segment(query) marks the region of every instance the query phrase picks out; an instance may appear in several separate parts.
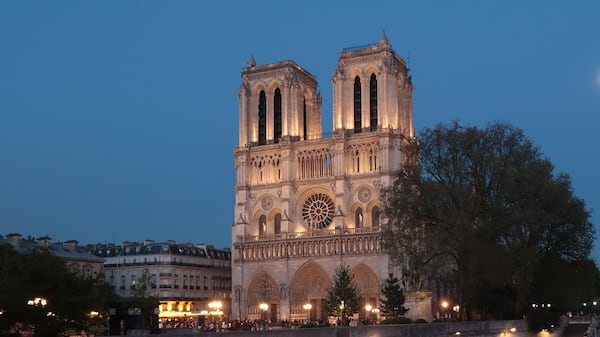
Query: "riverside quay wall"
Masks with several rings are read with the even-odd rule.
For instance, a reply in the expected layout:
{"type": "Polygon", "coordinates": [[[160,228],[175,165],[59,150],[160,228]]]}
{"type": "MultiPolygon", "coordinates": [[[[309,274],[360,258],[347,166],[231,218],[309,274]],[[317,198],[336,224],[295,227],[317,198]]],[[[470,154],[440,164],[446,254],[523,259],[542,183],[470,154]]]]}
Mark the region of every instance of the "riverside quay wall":
{"type": "MultiPolygon", "coordinates": [[[[295,329],[281,329],[277,328],[269,330],[220,332],[205,332],[198,330],[163,330],[160,335],[167,337],[187,337],[191,336],[206,337],[320,337],[461,337],[465,336],[472,337],[530,337],[535,336],[527,330],[527,322],[523,320],[515,320],[513,321],[486,321],[422,323],[418,324],[386,325],[381,325],[350,327],[299,328],[295,329]]],[[[134,334],[130,331],[127,335],[132,335],[148,337],[159,336],[155,334],[143,334],[138,331],[134,334]]],[[[536,335],[540,337],[548,337],[552,335],[546,332],[546,336],[536,335]]]]}

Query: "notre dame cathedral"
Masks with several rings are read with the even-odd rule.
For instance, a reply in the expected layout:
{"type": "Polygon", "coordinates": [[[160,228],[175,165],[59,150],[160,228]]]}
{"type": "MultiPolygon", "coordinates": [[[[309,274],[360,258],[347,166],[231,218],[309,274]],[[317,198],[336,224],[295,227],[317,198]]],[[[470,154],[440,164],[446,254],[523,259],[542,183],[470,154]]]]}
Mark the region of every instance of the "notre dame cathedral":
{"type": "MultiPolygon", "coordinates": [[[[390,272],[398,271],[382,248],[380,220],[381,206],[379,191],[384,186],[389,186],[403,161],[403,148],[414,136],[412,101],[413,88],[407,64],[394,52],[384,33],[379,42],[372,45],[342,50],[333,77],[333,129],[331,133],[322,133],[322,102],[315,77],[293,61],[284,61],[258,66],[252,57],[241,73],[242,82],[239,94],[239,144],[234,150],[236,177],[235,219],[232,229],[232,297],[231,318],[238,319],[268,317],[272,320],[326,320],[325,295],[332,285],[336,267],[342,264],[349,266],[363,301],[362,308],[374,308],[371,313],[360,309],[359,318],[376,316],[380,304],[381,288],[390,272]]],[[[407,294],[408,317],[431,320],[431,310],[426,297],[407,294]]]]}

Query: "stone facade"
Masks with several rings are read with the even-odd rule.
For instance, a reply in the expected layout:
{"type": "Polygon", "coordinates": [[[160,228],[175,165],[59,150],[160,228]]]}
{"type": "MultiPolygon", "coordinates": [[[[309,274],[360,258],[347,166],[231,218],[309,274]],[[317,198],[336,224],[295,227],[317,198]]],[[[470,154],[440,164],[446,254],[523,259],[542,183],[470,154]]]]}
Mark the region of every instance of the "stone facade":
{"type": "Polygon", "coordinates": [[[378,43],[365,47],[342,49],[333,78],[333,131],[329,136],[322,133],[321,99],[314,76],[291,60],[258,66],[252,57],[241,73],[242,83],[239,93],[239,144],[234,150],[236,174],[236,192],[235,215],[232,231],[232,318],[258,318],[266,314],[272,320],[327,319],[323,298],[332,284],[336,267],[342,264],[349,265],[366,304],[378,309],[381,285],[394,269],[381,246],[380,216],[381,208],[379,190],[392,183],[393,175],[403,161],[403,147],[414,139],[412,100],[413,87],[406,64],[393,50],[384,34],[378,43]],[[267,314],[258,307],[262,302],[270,305],[267,314]],[[303,308],[308,302],[312,305],[310,311],[303,308]]]}

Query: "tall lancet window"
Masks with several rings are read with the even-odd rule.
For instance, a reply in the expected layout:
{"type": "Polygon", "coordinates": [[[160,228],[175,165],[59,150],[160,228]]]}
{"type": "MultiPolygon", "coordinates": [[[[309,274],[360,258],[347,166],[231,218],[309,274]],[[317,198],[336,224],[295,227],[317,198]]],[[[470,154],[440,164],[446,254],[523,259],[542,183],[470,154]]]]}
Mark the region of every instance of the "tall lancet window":
{"type": "Polygon", "coordinates": [[[378,124],[377,95],[377,79],[375,74],[372,74],[370,78],[370,130],[372,131],[377,130],[378,124]]]}
{"type": "Polygon", "coordinates": [[[361,96],[361,82],[359,77],[357,75],[354,82],[354,132],[359,134],[362,130],[362,120],[361,103],[362,105],[361,96]]]}
{"type": "Polygon", "coordinates": [[[279,213],[277,213],[274,218],[274,230],[275,234],[280,234],[281,232],[281,214],[279,213]]]}
{"type": "Polygon", "coordinates": [[[303,102],[303,139],[306,140],[307,140],[308,131],[307,128],[307,118],[306,103],[306,99],[304,99],[303,102]]]}
{"type": "Polygon", "coordinates": [[[264,91],[261,91],[259,95],[258,116],[258,138],[259,145],[267,145],[266,136],[266,96],[264,91]]]}
{"type": "Polygon", "coordinates": [[[360,228],[363,227],[363,215],[362,208],[358,208],[356,211],[355,216],[355,226],[356,228],[360,228]]]}
{"type": "Polygon", "coordinates": [[[259,236],[261,236],[261,237],[265,235],[267,231],[267,220],[265,215],[261,215],[259,219],[259,236]]]}
{"type": "Polygon", "coordinates": [[[380,223],[380,216],[381,212],[379,207],[375,206],[374,206],[372,210],[372,227],[379,227],[380,223]]]}
{"type": "Polygon", "coordinates": [[[276,88],[274,96],[274,143],[278,143],[282,136],[282,105],[281,92],[279,88],[276,88]]]}

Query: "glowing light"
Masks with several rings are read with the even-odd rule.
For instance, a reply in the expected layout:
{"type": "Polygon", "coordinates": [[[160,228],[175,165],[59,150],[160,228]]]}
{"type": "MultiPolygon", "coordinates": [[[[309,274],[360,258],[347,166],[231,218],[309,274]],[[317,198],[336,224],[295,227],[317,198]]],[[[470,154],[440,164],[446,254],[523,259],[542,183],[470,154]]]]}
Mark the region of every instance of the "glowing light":
{"type": "Polygon", "coordinates": [[[222,302],[220,301],[213,301],[208,304],[209,308],[210,309],[209,314],[217,316],[219,316],[223,314],[223,311],[221,311],[222,306],[222,302]]]}
{"type": "Polygon", "coordinates": [[[30,300],[28,300],[27,304],[30,305],[35,306],[33,305],[38,306],[38,305],[43,307],[47,305],[47,299],[38,297],[30,300]]]}

